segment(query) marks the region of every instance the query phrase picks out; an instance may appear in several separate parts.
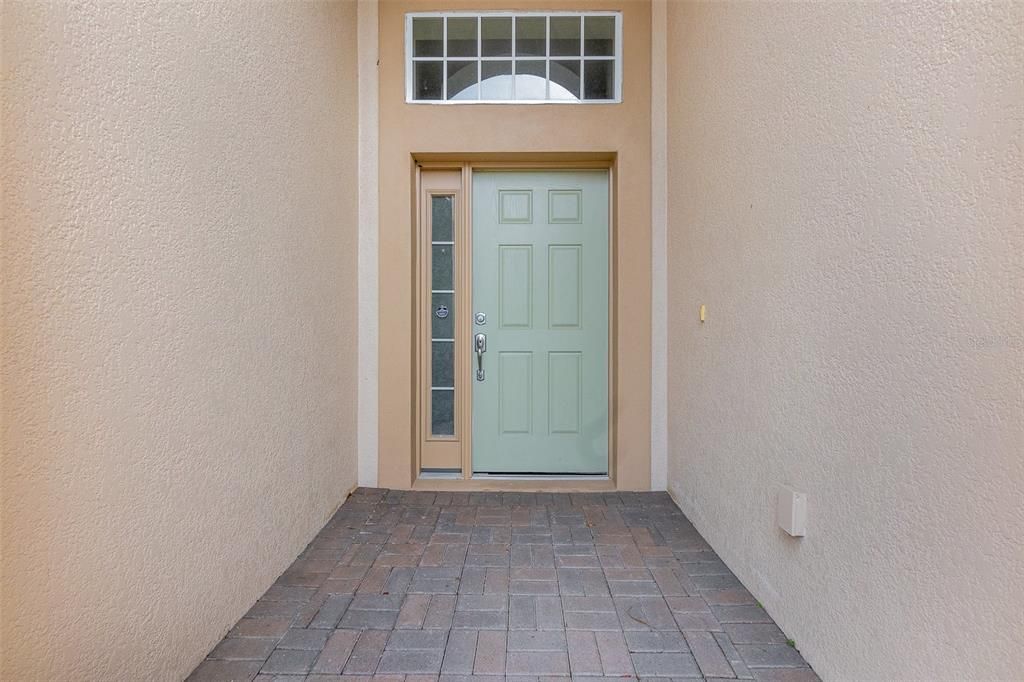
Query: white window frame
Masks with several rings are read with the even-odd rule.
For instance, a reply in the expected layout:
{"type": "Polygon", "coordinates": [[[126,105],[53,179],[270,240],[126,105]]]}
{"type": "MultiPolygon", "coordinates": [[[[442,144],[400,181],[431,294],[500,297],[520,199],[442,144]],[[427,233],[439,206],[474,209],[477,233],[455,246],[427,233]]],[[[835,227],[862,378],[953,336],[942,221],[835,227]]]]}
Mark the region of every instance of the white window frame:
{"type": "MultiPolygon", "coordinates": [[[[519,104],[568,104],[573,105],[618,104],[622,102],[622,11],[436,11],[407,13],[405,17],[405,83],[407,104],[440,105],[519,104]],[[413,19],[419,18],[488,17],[528,17],[548,18],[546,38],[547,42],[546,56],[541,58],[531,57],[531,61],[543,61],[550,89],[550,61],[561,59],[550,55],[550,18],[569,16],[590,17],[613,17],[615,24],[614,34],[615,47],[613,56],[594,57],[588,58],[595,61],[614,61],[614,77],[615,99],[582,99],[585,67],[580,76],[581,100],[557,99],[536,99],[528,100],[507,99],[447,100],[447,22],[443,23],[442,45],[442,57],[413,57],[412,32],[413,19]],[[413,98],[414,62],[442,62],[442,83],[444,100],[419,100],[413,98]]],[[[517,56],[481,57],[481,45],[482,37],[478,24],[478,43],[476,58],[457,57],[454,61],[476,61],[478,68],[478,84],[481,64],[485,61],[515,61],[517,56]]],[[[582,42],[586,37],[581,19],[581,49],[580,60],[584,62],[588,60],[583,54],[582,42]]],[[[513,54],[515,51],[515,25],[513,21],[513,54]]]]}

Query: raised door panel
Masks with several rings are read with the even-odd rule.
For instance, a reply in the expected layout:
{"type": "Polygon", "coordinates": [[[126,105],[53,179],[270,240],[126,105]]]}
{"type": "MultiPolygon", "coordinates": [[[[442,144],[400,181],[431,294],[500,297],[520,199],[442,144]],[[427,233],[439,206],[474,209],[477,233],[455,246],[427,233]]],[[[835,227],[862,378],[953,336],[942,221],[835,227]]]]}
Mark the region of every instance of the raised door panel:
{"type": "Polygon", "coordinates": [[[548,395],[547,405],[549,434],[576,434],[580,432],[582,404],[582,377],[583,365],[581,352],[556,351],[548,353],[548,395]]]}
{"type": "Polygon", "coordinates": [[[499,323],[502,328],[529,328],[532,324],[532,307],[534,283],[533,276],[533,247],[529,245],[499,245],[498,274],[499,286],[498,291],[499,323]]]}
{"type": "Polygon", "coordinates": [[[548,271],[547,275],[548,297],[548,324],[551,329],[575,329],[581,326],[582,305],[583,245],[550,245],[548,252],[548,271]]]}
{"type": "Polygon", "coordinates": [[[515,434],[529,434],[532,430],[532,414],[534,407],[532,386],[533,382],[533,370],[532,353],[504,351],[499,354],[498,392],[499,412],[499,431],[502,435],[515,434]]]}

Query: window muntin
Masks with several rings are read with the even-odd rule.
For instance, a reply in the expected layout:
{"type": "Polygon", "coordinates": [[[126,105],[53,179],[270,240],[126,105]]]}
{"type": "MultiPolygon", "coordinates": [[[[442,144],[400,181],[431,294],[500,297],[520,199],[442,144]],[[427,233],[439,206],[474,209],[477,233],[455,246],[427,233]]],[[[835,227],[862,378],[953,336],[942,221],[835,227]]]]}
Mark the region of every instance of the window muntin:
{"type": "Polygon", "coordinates": [[[414,13],[406,15],[406,100],[412,103],[621,103],[621,14],[616,12],[538,13],[534,12],[452,13],[414,13]]]}

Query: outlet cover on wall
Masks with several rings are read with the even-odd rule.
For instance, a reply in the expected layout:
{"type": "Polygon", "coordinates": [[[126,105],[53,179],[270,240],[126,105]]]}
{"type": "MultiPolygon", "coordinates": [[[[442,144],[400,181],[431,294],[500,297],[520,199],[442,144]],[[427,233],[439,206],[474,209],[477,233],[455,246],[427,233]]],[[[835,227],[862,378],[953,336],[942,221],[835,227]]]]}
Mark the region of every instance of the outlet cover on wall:
{"type": "Polygon", "coordinates": [[[807,495],[788,486],[782,485],[779,490],[777,505],[777,521],[780,528],[793,537],[802,537],[806,535],[807,521],[807,495]]]}

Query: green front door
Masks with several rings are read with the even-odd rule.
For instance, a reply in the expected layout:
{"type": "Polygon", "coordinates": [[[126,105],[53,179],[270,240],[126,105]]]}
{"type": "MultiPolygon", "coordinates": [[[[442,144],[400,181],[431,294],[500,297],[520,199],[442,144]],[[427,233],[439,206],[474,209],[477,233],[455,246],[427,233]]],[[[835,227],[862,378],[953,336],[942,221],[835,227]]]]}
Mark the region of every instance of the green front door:
{"type": "Polygon", "coordinates": [[[606,474],[608,470],[608,410],[609,208],[607,171],[478,172],[473,175],[473,334],[486,349],[474,354],[473,409],[473,467],[474,473],[507,474],[606,474]]]}

